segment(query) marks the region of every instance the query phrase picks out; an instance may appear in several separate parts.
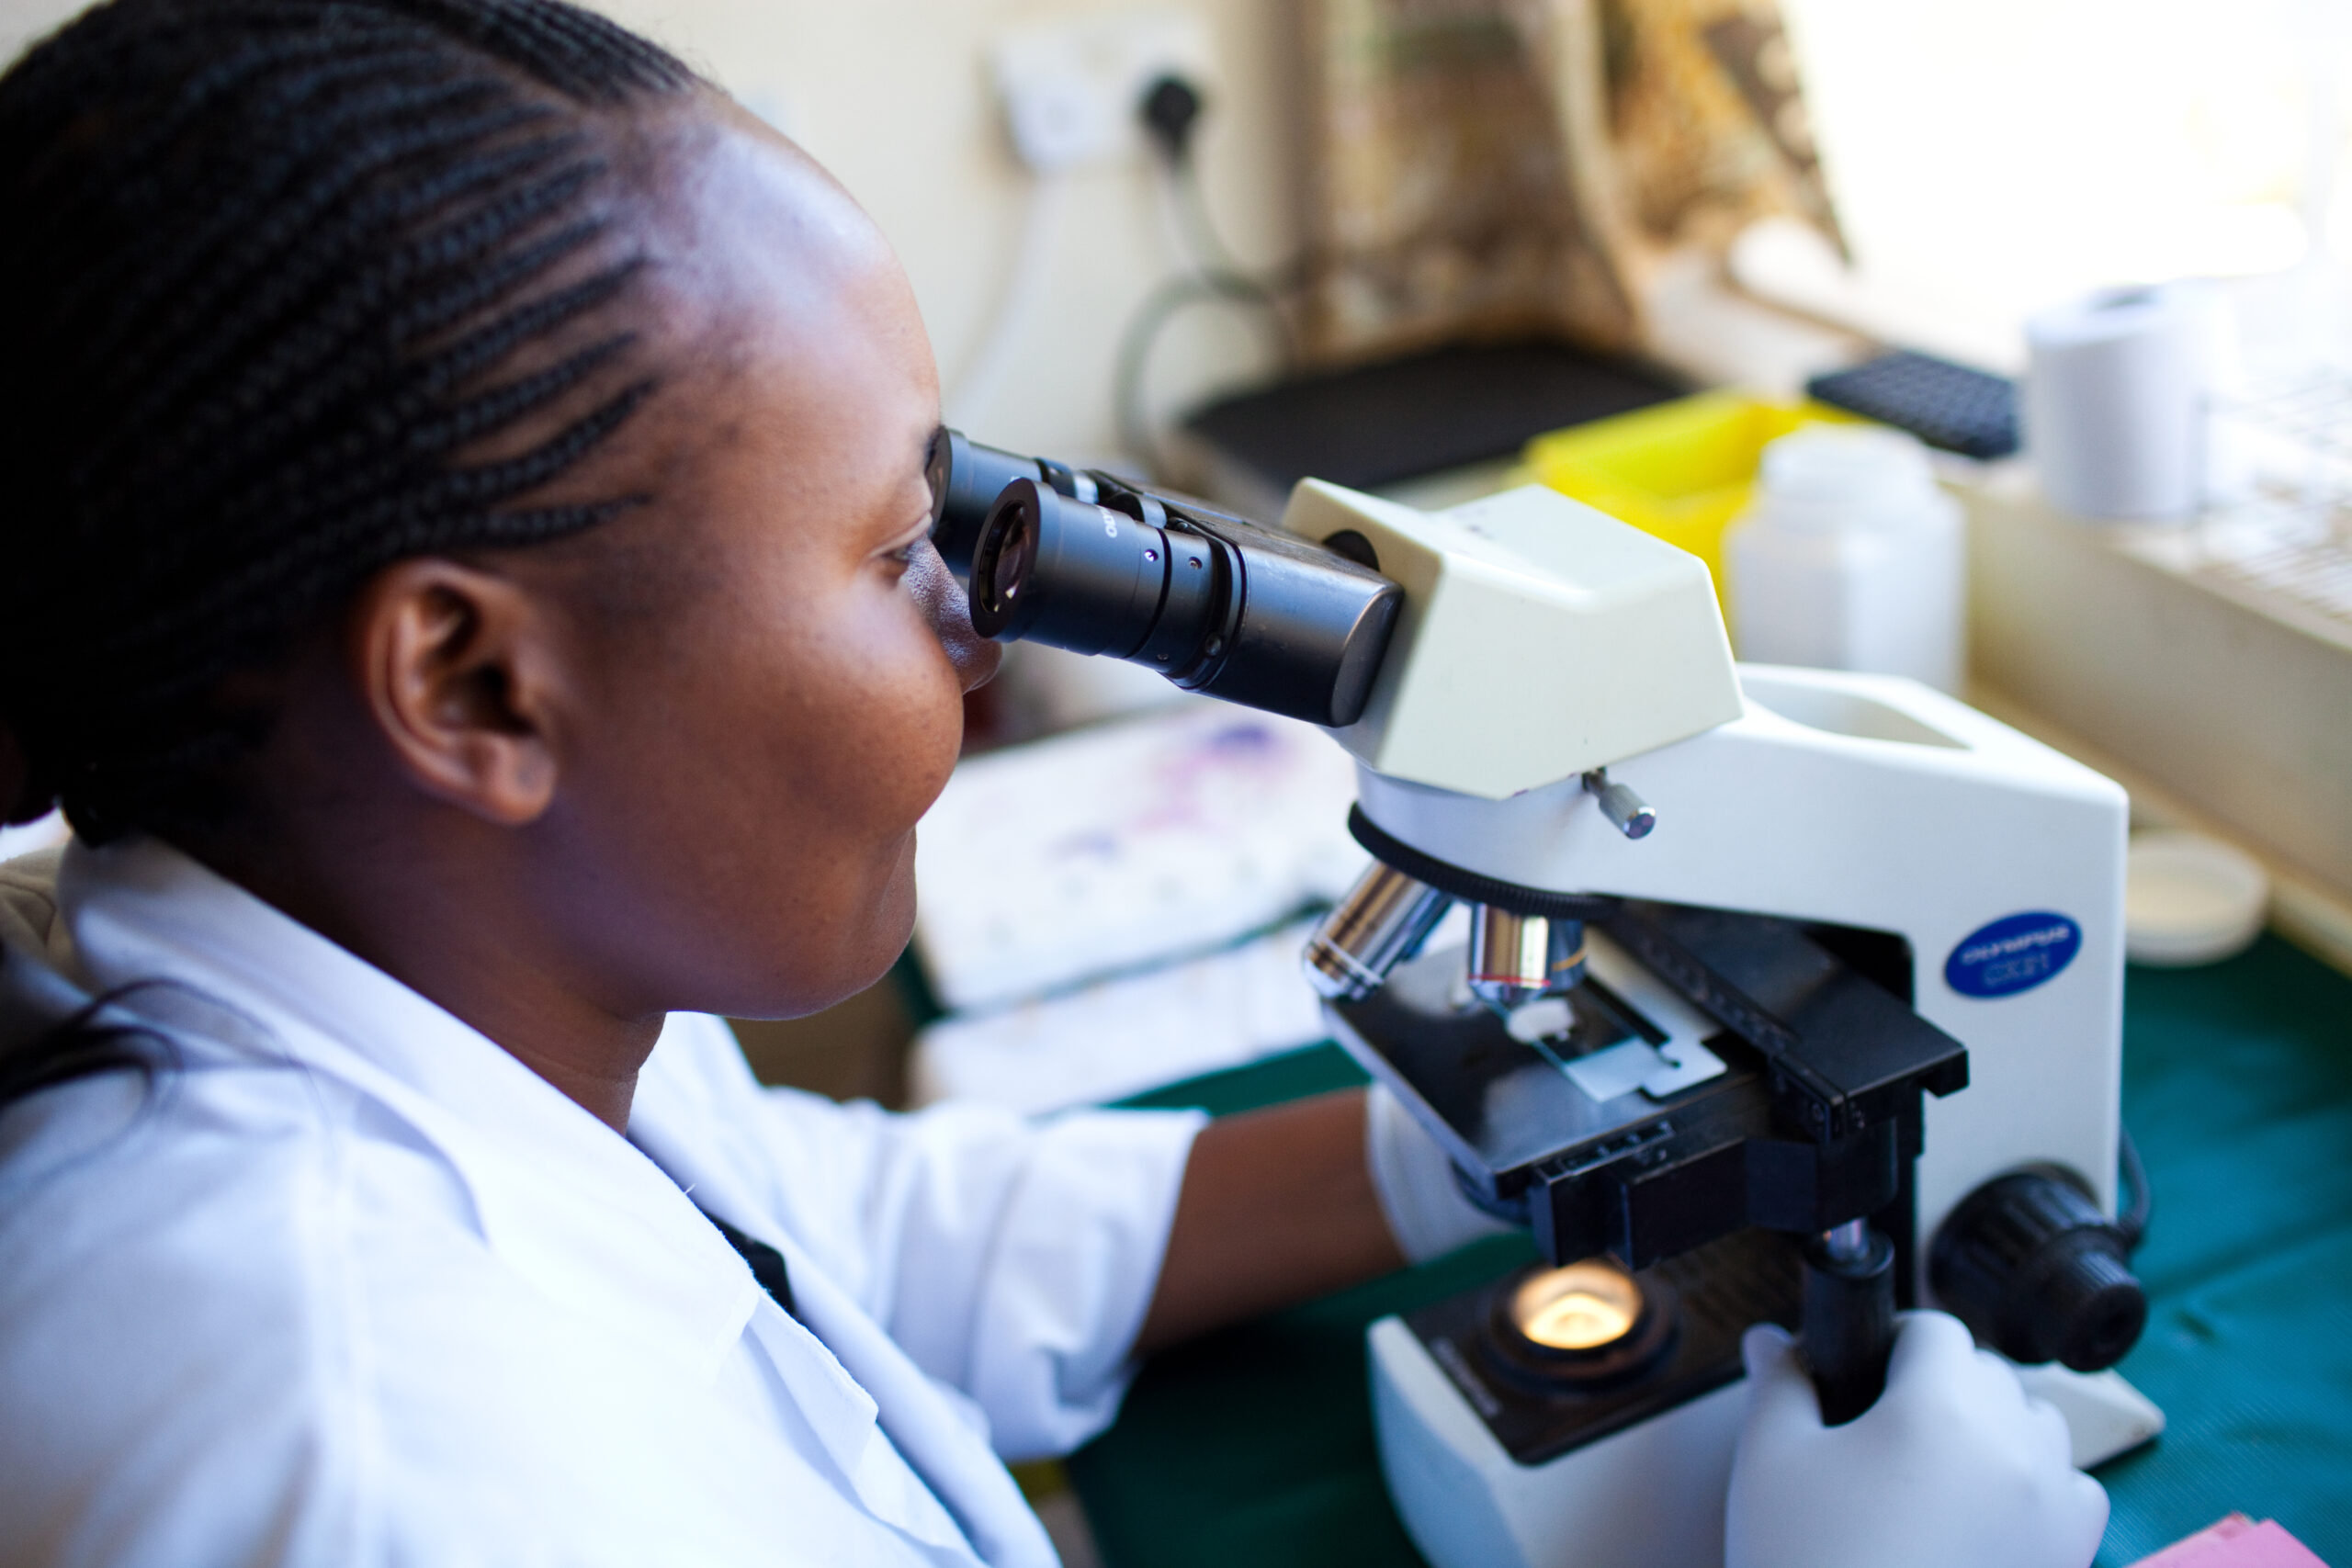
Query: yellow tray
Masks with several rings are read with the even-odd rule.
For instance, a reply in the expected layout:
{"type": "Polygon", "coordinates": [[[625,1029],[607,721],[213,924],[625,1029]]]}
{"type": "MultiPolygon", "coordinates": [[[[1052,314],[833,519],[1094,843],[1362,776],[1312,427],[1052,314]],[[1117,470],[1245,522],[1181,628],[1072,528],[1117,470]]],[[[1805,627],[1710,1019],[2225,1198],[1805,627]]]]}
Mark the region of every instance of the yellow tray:
{"type": "Polygon", "coordinates": [[[1861,423],[1841,412],[1814,401],[1782,405],[1734,390],[1705,392],[1536,437],[1523,450],[1523,463],[1535,479],[1699,557],[1708,566],[1722,602],[1723,543],[1726,529],[1750,501],[1764,446],[1772,440],[1809,424],[1861,423]]]}

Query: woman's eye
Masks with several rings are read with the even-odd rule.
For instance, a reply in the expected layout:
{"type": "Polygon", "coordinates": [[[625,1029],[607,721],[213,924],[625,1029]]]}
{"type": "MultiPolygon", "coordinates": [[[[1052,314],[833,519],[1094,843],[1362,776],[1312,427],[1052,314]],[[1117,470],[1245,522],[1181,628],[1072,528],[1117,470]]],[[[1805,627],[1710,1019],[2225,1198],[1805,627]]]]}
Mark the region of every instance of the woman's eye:
{"type": "Polygon", "coordinates": [[[927,526],[910,535],[904,543],[884,552],[886,558],[902,568],[910,568],[916,564],[923,551],[929,547],[930,533],[927,526]]]}

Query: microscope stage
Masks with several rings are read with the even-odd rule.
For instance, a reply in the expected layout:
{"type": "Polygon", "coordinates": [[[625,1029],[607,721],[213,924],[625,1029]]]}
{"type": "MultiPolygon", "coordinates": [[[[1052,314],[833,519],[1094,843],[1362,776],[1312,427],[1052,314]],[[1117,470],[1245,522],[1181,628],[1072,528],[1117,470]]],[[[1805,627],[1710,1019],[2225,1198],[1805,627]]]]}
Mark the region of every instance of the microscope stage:
{"type": "Polygon", "coordinates": [[[1508,1022],[1469,996],[1461,950],[1429,953],[1397,967],[1376,993],[1326,1008],[1337,1038],[1447,1149],[1469,1188],[1505,1213],[1523,1211],[1543,1251],[1557,1264],[1605,1252],[1639,1269],[1752,1225],[1802,1235],[1871,1217],[1907,1258],[1911,1226],[1910,1170],[1922,1145],[1921,1094],[1948,1094],[1968,1080],[1962,1045],[1917,1016],[1885,979],[1859,971],[1826,942],[1852,949],[1851,934],[1818,933],[1780,918],[1660,903],[1632,903],[1589,927],[1592,977],[1565,995],[1518,1010],[1508,1022]],[[1549,1007],[1539,1028],[1527,1028],[1532,1010],[1549,1007]]]}
{"type": "Polygon", "coordinates": [[[1540,1160],[1597,1145],[1614,1147],[1674,1109],[1688,1107],[1710,1083],[1720,1092],[1755,1075],[1732,1073],[1717,1046],[1739,1043],[1674,996],[1596,932],[1589,932],[1594,976],[1566,996],[1529,1004],[1505,1021],[1466,991],[1461,947],[1428,953],[1397,968],[1372,998],[1331,1008],[1342,1043],[1364,1067],[1404,1093],[1407,1104],[1442,1120],[1438,1131],[1464,1170],[1483,1169],[1497,1180],[1488,1195],[1506,1198],[1523,1182],[1509,1179],[1540,1160]],[[1548,1007],[1573,1014],[1570,1029],[1530,1041],[1516,1037],[1529,1013],[1548,1007]]]}
{"type": "Polygon", "coordinates": [[[1716,1025],[1665,986],[1599,931],[1586,932],[1589,980],[1566,995],[1543,998],[1521,1006],[1505,1019],[1506,1032],[1538,1051],[1596,1103],[1606,1103],[1638,1089],[1655,1102],[1722,1074],[1725,1063],[1702,1043],[1719,1032],[1716,1025]]]}

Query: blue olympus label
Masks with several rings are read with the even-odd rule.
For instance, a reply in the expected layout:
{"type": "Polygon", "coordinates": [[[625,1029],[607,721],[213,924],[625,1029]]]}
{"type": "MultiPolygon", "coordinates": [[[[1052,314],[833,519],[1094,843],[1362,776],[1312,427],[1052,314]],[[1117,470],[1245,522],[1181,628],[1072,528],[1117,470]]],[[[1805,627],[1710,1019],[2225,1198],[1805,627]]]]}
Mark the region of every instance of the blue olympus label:
{"type": "Polygon", "coordinates": [[[1962,940],[1948,958],[1944,970],[1947,984],[1964,996],[1996,999],[2030,989],[2050,979],[2066,968],[2080,949],[2083,933],[2075,921],[2061,913],[2040,911],[2010,915],[1984,925],[1962,940]]]}

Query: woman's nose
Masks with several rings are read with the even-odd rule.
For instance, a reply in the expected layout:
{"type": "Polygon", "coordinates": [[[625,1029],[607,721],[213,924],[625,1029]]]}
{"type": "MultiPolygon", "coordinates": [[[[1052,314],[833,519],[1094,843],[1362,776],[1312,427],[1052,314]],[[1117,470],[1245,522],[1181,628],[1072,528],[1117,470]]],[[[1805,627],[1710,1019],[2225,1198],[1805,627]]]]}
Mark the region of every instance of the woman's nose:
{"type": "Polygon", "coordinates": [[[929,622],[958,673],[964,690],[968,692],[987,683],[997,672],[1002,658],[1002,646],[980,636],[972,627],[966,591],[950,571],[935,548],[927,538],[914,556],[910,567],[910,582],[929,622]]]}

